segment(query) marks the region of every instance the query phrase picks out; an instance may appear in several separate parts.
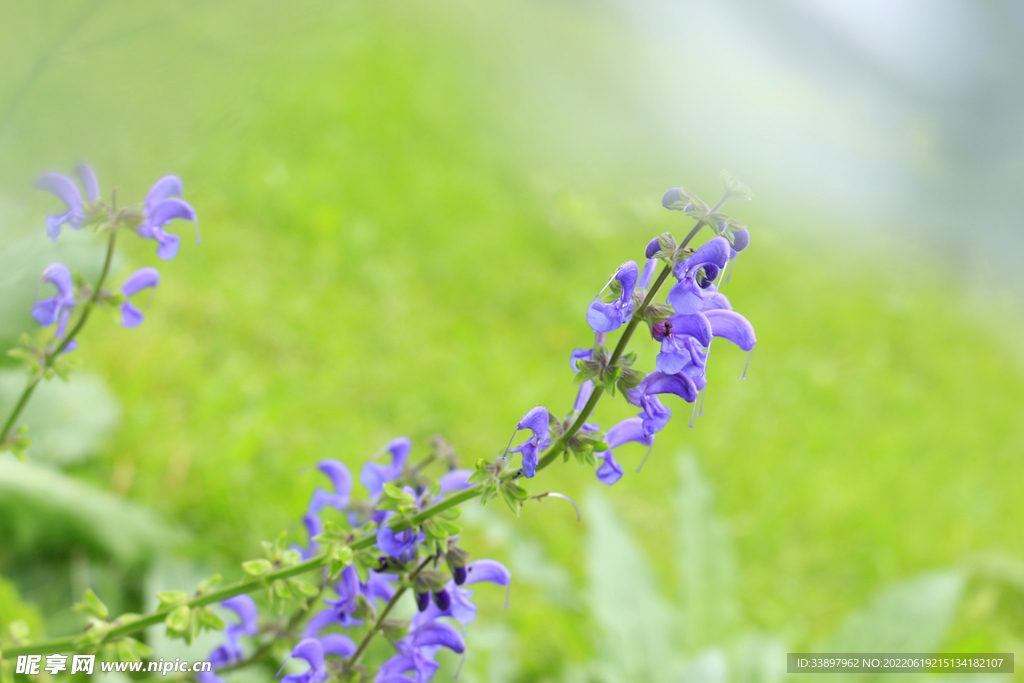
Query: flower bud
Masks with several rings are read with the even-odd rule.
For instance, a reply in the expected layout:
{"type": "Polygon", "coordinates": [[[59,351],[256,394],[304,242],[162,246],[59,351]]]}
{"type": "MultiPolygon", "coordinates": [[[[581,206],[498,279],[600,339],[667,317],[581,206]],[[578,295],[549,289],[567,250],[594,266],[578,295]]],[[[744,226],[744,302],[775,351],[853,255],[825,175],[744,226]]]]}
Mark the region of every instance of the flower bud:
{"type": "Polygon", "coordinates": [[[654,257],[654,256],[660,249],[660,245],[659,238],[656,237],[650,241],[645,250],[645,258],[649,259],[654,257]]]}
{"type": "Polygon", "coordinates": [[[465,581],[467,577],[468,573],[464,566],[463,566],[453,568],[452,573],[453,579],[456,585],[462,585],[465,581]]]}
{"type": "Polygon", "coordinates": [[[446,611],[451,605],[451,597],[447,590],[442,590],[433,594],[433,600],[436,606],[442,611],[446,611]]]}
{"type": "Polygon", "coordinates": [[[417,607],[419,612],[424,612],[428,608],[430,600],[430,592],[421,592],[416,594],[416,601],[417,607]]]}
{"type": "Polygon", "coordinates": [[[664,193],[662,200],[663,207],[667,209],[674,209],[678,210],[681,206],[684,200],[680,187],[670,189],[664,193]]]}
{"type": "Polygon", "coordinates": [[[741,252],[748,246],[750,241],[749,232],[746,228],[736,230],[731,233],[732,239],[732,248],[737,252],[741,252]]]}

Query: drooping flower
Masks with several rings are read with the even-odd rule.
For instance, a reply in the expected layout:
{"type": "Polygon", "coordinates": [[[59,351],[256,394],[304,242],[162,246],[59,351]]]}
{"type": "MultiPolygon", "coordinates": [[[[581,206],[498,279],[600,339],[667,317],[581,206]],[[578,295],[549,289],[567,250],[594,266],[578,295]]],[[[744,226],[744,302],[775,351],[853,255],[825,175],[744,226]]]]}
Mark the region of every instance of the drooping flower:
{"type": "Polygon", "coordinates": [[[324,459],[318,463],[317,468],[330,479],[335,489],[335,493],[330,493],[322,488],[316,489],[308,506],[308,512],[317,514],[326,506],[331,506],[343,512],[347,507],[352,486],[352,478],[349,470],[345,464],[335,459],[324,459]]]}
{"type": "Polygon", "coordinates": [[[472,562],[465,566],[465,577],[460,585],[453,579],[446,584],[444,591],[448,597],[448,606],[442,609],[434,602],[429,603],[412,618],[411,624],[413,628],[443,617],[449,617],[464,625],[468,625],[476,619],[477,607],[470,600],[474,591],[464,587],[475,583],[488,582],[496,585],[508,587],[511,581],[511,574],[503,564],[495,560],[484,559],[472,562]]]}
{"type": "Polygon", "coordinates": [[[391,463],[386,465],[371,462],[364,465],[360,475],[360,481],[370,492],[374,496],[380,495],[383,490],[383,485],[400,477],[403,471],[411,446],[410,440],[405,437],[400,437],[391,441],[384,449],[391,454],[391,463]]]}
{"type": "Polygon", "coordinates": [[[751,351],[756,343],[756,337],[753,327],[745,317],[734,311],[726,309],[705,310],[704,315],[710,324],[713,336],[724,338],[734,343],[745,351],[751,351]]]}
{"type": "Polygon", "coordinates": [[[465,649],[465,642],[458,630],[448,624],[441,622],[430,622],[413,629],[408,635],[394,643],[397,653],[381,666],[375,679],[375,683],[410,683],[410,680],[420,683],[430,681],[439,666],[433,659],[442,647],[446,647],[460,655],[465,649]],[[408,672],[413,672],[413,679],[403,676],[408,672]]]}
{"type": "Polygon", "coordinates": [[[714,237],[689,256],[675,265],[674,274],[679,281],[669,292],[667,299],[677,313],[690,314],[703,310],[703,300],[706,290],[713,286],[715,278],[728,261],[731,248],[728,241],[722,237],[714,237]]]}
{"type": "Polygon", "coordinates": [[[613,278],[620,284],[620,296],[611,303],[606,303],[600,299],[595,299],[588,307],[586,316],[588,325],[597,332],[612,332],[627,321],[634,311],[633,295],[638,279],[639,270],[635,261],[628,261],[618,268],[613,278]]]}
{"type": "Polygon", "coordinates": [[[299,642],[291,652],[291,657],[304,660],[308,663],[310,669],[301,673],[286,675],[281,679],[282,683],[322,683],[329,677],[330,673],[326,666],[324,655],[324,647],[320,640],[315,638],[308,638],[299,642]]]}
{"type": "Polygon", "coordinates": [[[160,278],[159,272],[155,268],[145,267],[132,274],[122,286],[121,290],[126,299],[120,306],[122,325],[127,328],[135,328],[143,322],[144,315],[128,298],[144,288],[154,288],[159,284],[160,278]]]}
{"type": "Polygon", "coordinates": [[[530,429],[533,434],[528,440],[516,447],[509,449],[509,452],[518,452],[522,454],[522,467],[524,475],[528,478],[534,477],[539,459],[539,453],[551,443],[549,414],[546,408],[539,406],[530,410],[517,424],[517,430],[530,429]]]}
{"type": "Polygon", "coordinates": [[[59,320],[62,313],[69,312],[77,303],[74,292],[72,276],[67,267],[60,263],[51,263],[42,273],[41,280],[51,284],[58,290],[56,295],[34,303],[32,310],[32,317],[43,327],[49,327],[59,320]]]}
{"type": "Polygon", "coordinates": [[[617,482],[623,475],[623,470],[614,457],[612,450],[626,443],[637,442],[650,448],[654,442],[654,435],[644,430],[643,421],[639,416],[621,421],[608,430],[605,441],[609,448],[605,451],[596,455],[603,462],[596,470],[597,478],[604,484],[611,485],[617,482]]]}
{"type": "MultiPolygon", "coordinates": [[[[66,205],[66,212],[47,215],[47,235],[52,241],[56,241],[64,224],[74,229],[80,229],[88,217],[80,190],[74,181],[67,176],[59,173],[46,173],[35,180],[34,188],[49,192],[57,196],[66,205]]],[[[99,198],[98,182],[94,171],[89,165],[81,163],[76,166],[75,172],[86,191],[89,204],[96,202],[99,198]]]]}
{"type": "Polygon", "coordinates": [[[163,229],[174,219],[188,220],[194,223],[197,243],[201,242],[196,214],[192,206],[178,197],[183,191],[182,181],[176,176],[170,175],[160,179],[152,187],[146,197],[143,209],[143,221],[135,228],[141,237],[154,240],[158,242],[157,255],[164,260],[172,260],[176,255],[180,245],[180,237],[163,229]]]}

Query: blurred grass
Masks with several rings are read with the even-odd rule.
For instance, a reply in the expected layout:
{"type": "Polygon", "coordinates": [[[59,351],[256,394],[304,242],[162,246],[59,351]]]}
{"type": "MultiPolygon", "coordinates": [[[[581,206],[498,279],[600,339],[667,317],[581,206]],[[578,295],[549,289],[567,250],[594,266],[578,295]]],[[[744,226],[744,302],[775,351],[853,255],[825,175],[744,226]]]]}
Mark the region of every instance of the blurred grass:
{"type": "MultiPolygon", "coordinates": [[[[354,468],[391,437],[407,433],[422,452],[430,435],[444,433],[468,463],[502,449],[512,424],[533,404],[565,412],[573,399],[567,353],[590,342],[582,311],[616,265],[640,254],[651,235],[690,227],[658,206],[663,189],[684,182],[713,202],[718,169],[698,168],[661,151],[658,128],[619,104],[590,107],[607,54],[600,53],[611,18],[571,2],[552,5],[458,4],[168,3],[159,12],[127,2],[12,6],[0,39],[0,57],[8,67],[0,99],[12,113],[0,133],[0,189],[17,204],[9,235],[40,229],[53,200],[27,190],[35,173],[89,158],[105,186],[137,199],[161,173],[178,172],[201,219],[205,243],[196,248],[187,237],[178,260],[157,264],[152,243],[128,240],[119,279],[139,265],[159,265],[164,278],[143,327],[128,332],[101,318],[84,333],[78,354],[86,368],[106,376],[123,406],[123,423],[106,452],[74,473],[153,508],[195,532],[203,553],[241,559],[298,516],[319,478],[309,467],[322,457],[338,457],[354,468]],[[22,95],[21,82],[81,8],[93,12],[22,95]],[[551,88],[561,77],[579,91],[551,88]],[[575,114],[580,129],[561,135],[575,114]],[[594,131],[624,130],[606,141],[594,131]]],[[[949,275],[929,253],[892,232],[849,238],[828,227],[831,217],[759,214],[756,203],[729,208],[752,226],[753,240],[725,291],[757,328],[759,340],[748,381],[736,383],[745,355],[716,345],[705,415],[687,431],[688,411],[682,404],[640,477],[628,471],[642,455],[623,451],[627,476],[610,493],[615,506],[652,554],[662,548],[675,481],[667,454],[692,446],[719,492],[720,508],[734,528],[742,577],[739,589],[749,622],[800,644],[834,631],[840,619],[886,583],[990,549],[1024,555],[1024,508],[1018,503],[1024,465],[1022,360],[1004,340],[1020,338],[1019,314],[990,299],[966,299],[962,272],[949,275]]],[[[521,631],[537,671],[554,670],[565,653],[587,648],[590,636],[568,613],[523,601],[501,615],[521,631]]],[[[527,508],[520,523],[581,580],[584,538],[569,511],[546,505],[527,508]]],[[[595,482],[592,473],[565,466],[531,486],[579,496],[595,482]]],[[[628,413],[622,404],[598,409],[605,427],[628,413]]],[[[655,350],[644,342],[640,358],[649,368],[655,350]]],[[[670,594],[672,572],[655,563],[670,594]]]]}

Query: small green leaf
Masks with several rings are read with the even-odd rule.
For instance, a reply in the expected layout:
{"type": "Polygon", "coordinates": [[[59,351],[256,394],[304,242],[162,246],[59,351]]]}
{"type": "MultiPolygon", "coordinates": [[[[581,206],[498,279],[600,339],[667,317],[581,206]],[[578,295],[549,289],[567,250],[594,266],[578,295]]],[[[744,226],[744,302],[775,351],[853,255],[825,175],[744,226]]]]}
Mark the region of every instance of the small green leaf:
{"type": "Polygon", "coordinates": [[[169,636],[174,637],[179,636],[188,629],[191,611],[187,605],[180,605],[170,612],[165,619],[165,622],[169,636]]]}
{"type": "Polygon", "coordinates": [[[273,565],[269,560],[263,559],[257,559],[242,563],[242,568],[247,575],[254,576],[260,576],[269,572],[273,569],[273,565]]]}
{"type": "Polygon", "coordinates": [[[159,601],[159,605],[158,610],[162,610],[166,608],[180,605],[186,603],[188,600],[188,594],[183,591],[164,591],[155,594],[159,601]]]}
{"type": "Polygon", "coordinates": [[[109,611],[105,604],[99,599],[91,589],[87,589],[83,597],[82,601],[74,605],[73,610],[101,620],[106,620],[109,614],[109,611]]]}

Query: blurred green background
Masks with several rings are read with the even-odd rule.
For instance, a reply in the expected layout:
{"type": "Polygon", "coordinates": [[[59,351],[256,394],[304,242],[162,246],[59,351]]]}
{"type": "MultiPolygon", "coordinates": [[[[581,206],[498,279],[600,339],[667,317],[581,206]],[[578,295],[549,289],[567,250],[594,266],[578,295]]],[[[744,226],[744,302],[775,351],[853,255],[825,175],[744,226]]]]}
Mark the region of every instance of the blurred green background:
{"type": "MultiPolygon", "coordinates": [[[[469,547],[509,564],[515,577],[510,610],[484,588],[462,681],[780,680],[778,653],[833,644],[1024,653],[1024,356],[1021,352],[1019,181],[1017,34],[1022,18],[1010,4],[772,2],[338,2],[66,2],[6,3],[0,37],[0,338],[6,349],[35,324],[28,315],[39,272],[54,259],[95,274],[103,253],[92,235],[66,232],[55,246],[42,233],[54,198],[30,189],[36,174],[88,160],[122,198],[139,198],[166,172],[181,175],[206,241],[197,247],[185,225],[179,258],[158,263],[152,242],[124,239],[113,281],[146,264],[164,275],[142,328],[127,330],[99,315],[82,335],[74,381],[47,385],[26,415],[36,441],[27,467],[0,455],[0,627],[24,618],[37,633],[67,634],[78,622],[66,607],[90,585],[115,609],[142,609],[154,588],[186,588],[213,569],[229,576],[282,528],[298,534],[298,518],[321,476],[311,466],[328,456],[354,468],[395,435],[409,435],[420,454],[442,433],[466,464],[501,451],[513,423],[534,404],[568,412],[574,395],[567,354],[591,341],[582,312],[613,270],[663,230],[688,231],[690,222],[659,207],[663,190],[682,183],[713,203],[722,166],[754,188],[756,201],[726,206],[753,234],[725,292],[758,329],[749,381],[736,382],[747,357],[733,348],[715,352],[705,413],[691,430],[683,403],[639,476],[640,447],[617,454],[628,474],[610,490],[575,465],[548,469],[531,488],[567,493],[583,505],[583,522],[558,501],[530,504],[518,520],[499,507],[468,515],[469,547]]],[[[5,415],[21,386],[21,370],[4,360],[0,406],[5,415]]],[[[605,427],[630,414],[627,405],[609,400],[597,412],[605,427]]],[[[654,344],[638,338],[641,365],[653,366],[654,344]]]]}

